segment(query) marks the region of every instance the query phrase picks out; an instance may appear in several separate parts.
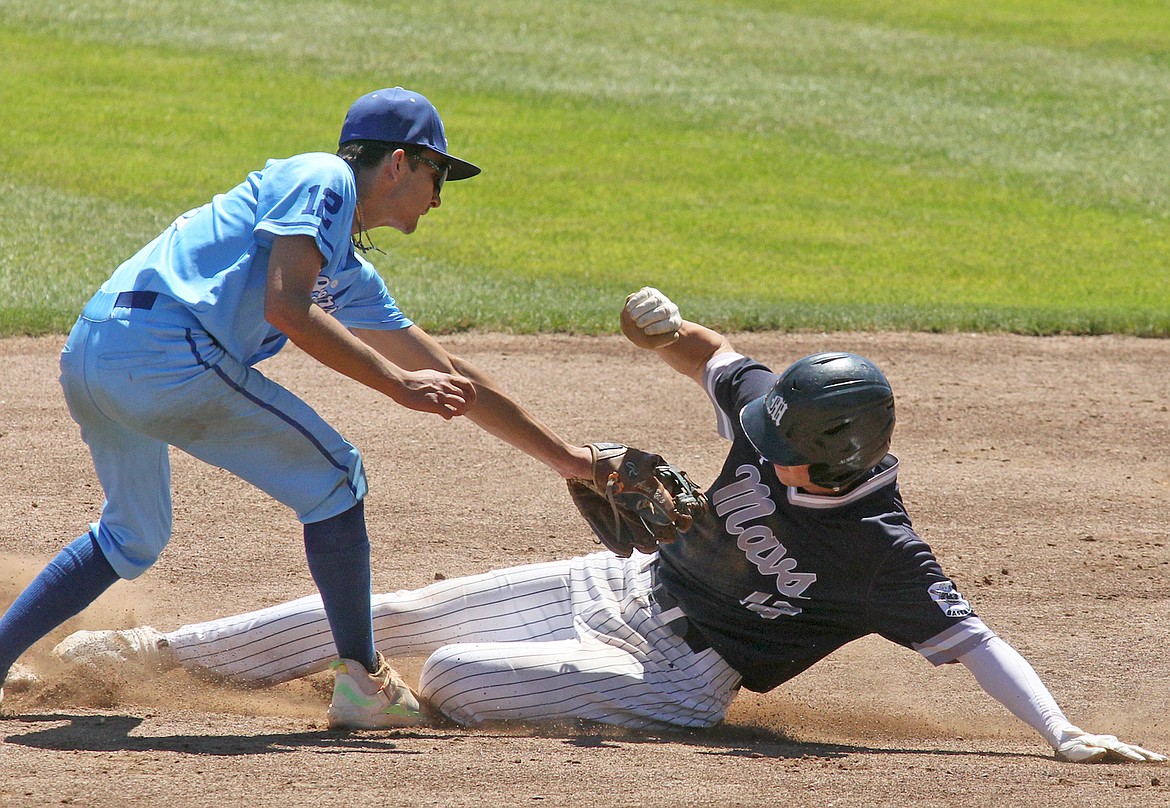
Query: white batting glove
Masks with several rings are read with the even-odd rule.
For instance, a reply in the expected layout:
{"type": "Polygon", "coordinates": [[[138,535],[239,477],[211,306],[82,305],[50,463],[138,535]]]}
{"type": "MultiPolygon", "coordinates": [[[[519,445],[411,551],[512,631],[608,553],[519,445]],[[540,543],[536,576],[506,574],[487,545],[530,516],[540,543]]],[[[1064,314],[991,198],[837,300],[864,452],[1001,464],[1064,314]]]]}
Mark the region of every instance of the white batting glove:
{"type": "Polygon", "coordinates": [[[628,297],[625,306],[626,312],[637,328],[649,336],[672,334],[678,331],[682,323],[678,306],[658,290],[652,287],[644,287],[628,297]]]}
{"type": "Polygon", "coordinates": [[[658,290],[651,287],[644,287],[638,291],[628,296],[621,313],[620,323],[622,332],[630,342],[639,347],[652,350],[656,350],[672,344],[679,339],[682,320],[677,306],[658,290]]]}
{"type": "Polygon", "coordinates": [[[1165,756],[1132,744],[1126,744],[1113,735],[1090,734],[1077,727],[1069,725],[1061,732],[1061,741],[1056,749],[1056,756],[1061,760],[1080,763],[1105,762],[1163,762],[1167,760],[1165,756]]]}

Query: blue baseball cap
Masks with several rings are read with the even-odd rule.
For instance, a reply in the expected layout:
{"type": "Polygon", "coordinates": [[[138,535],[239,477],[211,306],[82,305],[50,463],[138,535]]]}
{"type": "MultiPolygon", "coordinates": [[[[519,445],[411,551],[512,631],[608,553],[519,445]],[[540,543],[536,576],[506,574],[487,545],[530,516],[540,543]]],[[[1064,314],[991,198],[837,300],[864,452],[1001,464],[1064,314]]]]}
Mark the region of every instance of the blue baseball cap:
{"type": "Polygon", "coordinates": [[[435,106],[421,94],[397,86],[368,93],[353,103],[346,116],[338,145],[357,140],[371,140],[424,146],[442,155],[449,166],[448,180],[454,181],[472,177],[482,172],[479,167],[449,154],[443,125],[435,106]]]}

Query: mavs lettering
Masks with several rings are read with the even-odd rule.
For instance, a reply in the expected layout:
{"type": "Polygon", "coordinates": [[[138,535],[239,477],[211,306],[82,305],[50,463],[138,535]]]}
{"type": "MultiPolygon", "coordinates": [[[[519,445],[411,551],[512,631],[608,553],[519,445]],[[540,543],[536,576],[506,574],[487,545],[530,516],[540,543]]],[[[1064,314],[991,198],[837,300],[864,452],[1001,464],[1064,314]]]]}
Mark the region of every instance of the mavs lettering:
{"type": "MultiPolygon", "coordinates": [[[[817,580],[816,574],[796,571],[796,561],[787,555],[787,550],[777,539],[771,529],[764,524],[746,524],[751,521],[763,519],[777,511],[767,486],[761,483],[759,470],[754,465],[746,464],[736,469],[737,480],[711,494],[711,502],[718,516],[725,519],[725,530],[729,534],[737,537],[737,546],[762,575],[776,575],[776,591],[784,598],[799,598],[806,589],[817,580]]],[[[740,601],[745,607],[769,619],[782,615],[796,615],[803,611],[786,600],[765,593],[757,592],[740,601]]]]}

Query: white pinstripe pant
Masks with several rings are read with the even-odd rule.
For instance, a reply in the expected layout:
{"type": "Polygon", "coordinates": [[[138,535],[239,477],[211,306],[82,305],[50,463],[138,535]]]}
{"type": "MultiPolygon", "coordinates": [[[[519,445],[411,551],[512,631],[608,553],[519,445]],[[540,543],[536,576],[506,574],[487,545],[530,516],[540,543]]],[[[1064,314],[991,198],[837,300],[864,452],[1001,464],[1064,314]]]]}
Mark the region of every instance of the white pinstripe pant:
{"type": "MultiPolygon", "coordinates": [[[[373,613],[376,646],[389,657],[429,654],[420,676],[420,694],[450,719],[468,726],[489,720],[527,721],[583,719],[629,727],[712,726],[723,719],[741,678],[712,648],[697,654],[666,626],[650,597],[652,556],[638,555],[626,560],[605,552],[567,560],[516,567],[436,583],[418,590],[374,596],[373,613]]],[[[183,627],[165,635],[176,658],[185,667],[248,683],[277,683],[322,670],[336,655],[319,596],[312,596],[250,613],[183,627]]]]}

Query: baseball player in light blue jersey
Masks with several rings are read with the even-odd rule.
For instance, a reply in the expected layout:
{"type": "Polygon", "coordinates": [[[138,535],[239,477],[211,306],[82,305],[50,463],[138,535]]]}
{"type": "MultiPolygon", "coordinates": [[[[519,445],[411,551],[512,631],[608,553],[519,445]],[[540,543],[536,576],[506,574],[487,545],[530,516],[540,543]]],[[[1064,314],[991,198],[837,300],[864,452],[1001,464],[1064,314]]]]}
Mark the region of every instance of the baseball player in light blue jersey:
{"type": "MultiPolygon", "coordinates": [[[[709,398],[730,447],[721,471],[705,494],[711,506],[683,536],[651,553],[622,558],[610,552],[491,571],[374,597],[375,641],[389,654],[429,655],[421,671],[419,693],[435,712],[459,723],[583,719],[630,727],[707,727],[722,721],[739,688],[769,692],[853,640],[873,634],[915,651],[932,664],[960,663],[979,686],[1039,734],[1064,761],[1165,761],[1164,756],[1109,735],[1086,732],[1070,722],[1029,663],[980,619],[913,528],[898,487],[899,460],[888,452],[895,422],[893,393],[881,370],[863,357],[834,351],[800,359],[780,374],[737,352],[721,334],[681,318],[677,307],[658,290],[645,287],[626,300],[627,336],[697,383],[709,398]]],[[[323,669],[330,658],[326,614],[319,598],[312,596],[249,613],[181,627],[165,634],[148,627],[72,634],[54,650],[61,659],[91,666],[132,662],[147,668],[185,667],[244,683],[278,682],[323,669]]]]}
{"type": "Polygon", "coordinates": [[[329,711],[333,726],[388,727],[417,719],[418,704],[374,648],[371,621],[369,547],[362,503],[367,490],[360,453],[300,399],[252,367],[291,341],[319,361],[406,406],[448,419],[466,414],[484,428],[571,478],[588,469],[588,449],[568,445],[504,394],[477,369],[448,353],[400,311],[375,269],[359,254],[372,247],[366,231],[386,225],[409,235],[428,211],[440,206],[445,181],[473,178],[481,169],[449,154],[444,129],[435,107],[422,95],[397,87],[369,93],[353,103],[344,120],[337,154],[309,153],[270,162],[235,187],[180,217],[114,272],[84,308],[61,355],[61,381],[68,406],[89,448],[107,499],[97,522],[52,560],[0,618],[0,684],[17,658],[37,640],[84,608],[119,578],[135,579],[155,562],[171,536],[169,445],[232,472],[292,508],[303,525],[307,562],[322,599],[335,651],[338,693],[329,711]]]}

